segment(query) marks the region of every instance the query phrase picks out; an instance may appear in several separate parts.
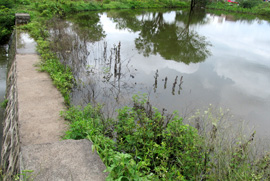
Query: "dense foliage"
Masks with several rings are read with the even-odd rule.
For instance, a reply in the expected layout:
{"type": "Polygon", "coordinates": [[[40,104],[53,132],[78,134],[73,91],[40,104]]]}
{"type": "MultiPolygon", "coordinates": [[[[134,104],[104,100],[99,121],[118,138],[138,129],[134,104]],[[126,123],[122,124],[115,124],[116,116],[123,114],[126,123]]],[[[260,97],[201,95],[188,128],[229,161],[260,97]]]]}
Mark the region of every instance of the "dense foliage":
{"type": "Polygon", "coordinates": [[[173,180],[179,180],[186,179],[191,180],[202,171],[204,156],[200,150],[199,144],[200,138],[197,133],[196,129],[190,126],[183,124],[182,119],[175,115],[166,115],[150,105],[145,99],[141,99],[137,96],[134,96],[134,107],[124,107],[118,111],[117,121],[113,120],[105,120],[101,114],[100,107],[94,108],[89,104],[82,112],[79,108],[73,107],[64,114],[65,118],[72,122],[71,127],[64,138],[69,139],[77,139],[88,138],[95,143],[95,148],[98,152],[107,166],[110,173],[108,178],[113,179],[124,178],[134,180],[137,178],[173,180]]]}
{"type": "Polygon", "coordinates": [[[69,131],[65,134],[65,139],[78,139],[87,138],[94,143],[93,150],[97,151],[106,165],[109,173],[108,180],[264,180],[270,177],[270,159],[269,155],[255,155],[259,152],[254,153],[252,144],[255,132],[249,138],[245,138],[240,134],[235,135],[226,130],[219,122],[224,115],[222,111],[216,117],[210,108],[201,115],[197,114],[193,117],[197,125],[196,129],[189,125],[183,123],[182,119],[175,114],[165,114],[164,110],[160,112],[156,108],[152,107],[145,97],[135,95],[133,98],[134,103],[133,107],[124,107],[118,110],[118,115],[116,119],[105,119],[102,114],[101,110],[101,106],[93,107],[90,104],[83,109],[79,107],[71,107],[68,111],[63,112],[63,116],[71,122],[69,131]],[[200,120],[203,124],[199,124],[200,120]]]}
{"type": "Polygon", "coordinates": [[[12,1],[8,0],[1,0],[0,3],[0,44],[1,44],[7,41],[9,37],[9,36],[12,32],[12,30],[14,23],[15,15],[13,10],[12,9],[13,5],[12,1]]]}
{"type": "Polygon", "coordinates": [[[211,9],[222,10],[235,12],[242,13],[254,14],[261,15],[270,15],[270,3],[259,0],[239,0],[238,3],[232,3],[221,1],[219,1],[215,3],[211,3],[207,4],[206,8],[211,9]]]}

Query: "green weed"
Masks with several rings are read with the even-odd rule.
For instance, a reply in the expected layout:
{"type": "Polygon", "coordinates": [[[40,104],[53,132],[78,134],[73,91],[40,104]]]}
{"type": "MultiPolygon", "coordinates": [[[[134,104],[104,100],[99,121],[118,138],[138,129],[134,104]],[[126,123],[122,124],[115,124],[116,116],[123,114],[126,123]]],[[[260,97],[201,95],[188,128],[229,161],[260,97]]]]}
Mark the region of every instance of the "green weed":
{"type": "Polygon", "coordinates": [[[49,35],[49,34],[42,22],[36,22],[34,21],[24,26],[23,28],[29,31],[30,35],[36,40],[37,44],[37,50],[40,54],[42,60],[38,66],[40,71],[44,71],[48,72],[52,79],[55,86],[56,86],[63,96],[66,104],[68,107],[70,104],[70,95],[69,95],[72,88],[75,83],[75,80],[72,73],[70,68],[66,65],[64,65],[60,62],[58,58],[51,50],[50,43],[47,39],[49,35]]]}
{"type": "MultiPolygon", "coordinates": [[[[96,110],[89,104],[84,110],[80,110],[80,108],[72,108],[67,112],[63,114],[65,118],[72,122],[70,129],[67,133],[65,138],[81,139],[86,137],[94,143],[94,148],[100,155],[107,166],[107,169],[110,173],[108,179],[117,179],[121,178],[132,179],[144,177],[147,178],[154,177],[153,172],[157,172],[161,177],[165,177],[164,173],[167,173],[167,167],[160,166],[161,162],[166,160],[169,156],[166,153],[166,145],[162,141],[159,145],[150,139],[156,136],[157,142],[163,131],[149,131],[149,133],[143,133],[145,130],[138,130],[138,132],[134,129],[135,123],[135,115],[138,110],[134,112],[130,109],[126,107],[120,110],[119,116],[117,121],[114,121],[114,124],[104,124],[105,122],[100,119],[101,115],[100,110],[96,110]],[[109,134],[107,138],[104,134],[109,133],[103,130],[110,130],[112,125],[115,127],[115,131],[117,142],[113,141],[113,134],[109,134]],[[134,131],[138,133],[136,133],[132,139],[131,136],[133,135],[128,133],[134,131]],[[153,160],[157,166],[156,168],[153,164],[153,160]],[[145,144],[143,143],[143,139],[145,139],[145,144]],[[128,119],[128,122],[123,121],[128,119]],[[151,159],[155,156],[154,160],[151,159]]],[[[149,124],[153,123],[153,120],[149,119],[149,124]]],[[[137,126],[139,129],[141,123],[138,122],[137,126]]],[[[157,113],[156,118],[158,119],[159,115],[157,113]]],[[[166,165],[165,161],[164,165],[166,165]]]]}
{"type": "Polygon", "coordinates": [[[1,181],[4,180],[22,181],[33,181],[33,179],[31,178],[33,170],[22,170],[22,173],[14,175],[15,176],[11,176],[11,177],[4,173],[3,172],[3,171],[0,167],[0,179],[1,181]]]}
{"type": "Polygon", "coordinates": [[[198,130],[198,134],[202,137],[201,148],[205,155],[204,179],[209,180],[257,180],[254,178],[261,178],[258,180],[267,180],[270,175],[270,170],[268,170],[270,165],[269,159],[269,155],[270,154],[258,149],[263,146],[256,145],[255,136],[255,132],[253,131],[248,132],[246,127],[245,127],[233,119],[229,112],[222,109],[215,109],[211,106],[205,111],[199,111],[189,118],[189,124],[193,125],[198,130]],[[250,136],[244,136],[250,133],[250,136]]]}
{"type": "Polygon", "coordinates": [[[8,103],[8,99],[6,99],[1,103],[1,107],[4,109],[7,107],[8,103]]]}
{"type": "Polygon", "coordinates": [[[193,127],[183,123],[182,118],[178,117],[176,113],[172,114],[167,114],[152,107],[144,95],[142,96],[135,95],[133,98],[134,104],[132,107],[124,107],[118,110],[118,115],[116,119],[111,119],[107,120],[102,116],[101,105],[96,108],[89,105],[83,109],[80,107],[71,107],[68,111],[61,113],[65,118],[70,121],[70,128],[65,135],[65,139],[78,139],[87,138],[93,142],[93,150],[96,150],[107,167],[106,171],[109,172],[108,180],[126,179],[131,180],[220,180],[264,180],[268,178],[270,173],[270,159],[269,154],[258,154],[253,141],[255,134],[254,132],[250,137],[245,137],[243,132],[231,128],[231,124],[225,118],[225,114],[222,109],[217,111],[210,107],[209,109],[203,112],[199,111],[193,116],[189,118],[190,123],[193,127]]]}
{"type": "Polygon", "coordinates": [[[8,39],[10,35],[11,35],[15,20],[15,14],[13,9],[9,9],[14,5],[9,1],[5,0],[0,2],[0,44],[6,42],[8,39]]]}
{"type": "Polygon", "coordinates": [[[269,3],[258,0],[240,0],[238,4],[224,2],[220,2],[212,3],[207,4],[206,8],[208,9],[212,9],[228,11],[232,12],[243,13],[261,15],[269,15],[270,9],[270,5],[269,3]]]}

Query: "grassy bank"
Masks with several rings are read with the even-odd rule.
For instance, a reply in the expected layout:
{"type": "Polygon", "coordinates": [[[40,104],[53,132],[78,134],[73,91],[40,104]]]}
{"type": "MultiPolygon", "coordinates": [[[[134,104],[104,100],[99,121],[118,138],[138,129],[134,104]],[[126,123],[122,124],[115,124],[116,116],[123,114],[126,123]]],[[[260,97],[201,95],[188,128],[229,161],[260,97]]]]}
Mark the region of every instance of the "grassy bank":
{"type": "Polygon", "coordinates": [[[259,0],[250,0],[242,1],[244,0],[239,0],[239,4],[232,3],[221,1],[216,2],[207,4],[206,7],[208,9],[221,10],[230,12],[243,13],[248,14],[252,14],[268,16],[270,15],[270,3],[259,0]]]}
{"type": "Polygon", "coordinates": [[[60,16],[64,16],[70,13],[85,11],[98,10],[121,9],[131,9],[152,8],[171,8],[188,7],[189,5],[187,1],[169,0],[138,0],[140,1],[134,0],[118,0],[114,1],[110,0],[98,1],[87,0],[83,1],[77,0],[72,1],[70,0],[35,0],[33,1],[25,0],[20,4],[18,4],[17,9],[23,12],[29,12],[30,9],[30,15],[34,16],[38,15],[44,17],[52,17],[56,14],[60,16]]]}
{"type": "MultiPolygon", "coordinates": [[[[190,7],[190,0],[99,0],[55,0],[2,0],[0,3],[0,45],[6,42],[11,34],[14,23],[14,12],[23,12],[30,13],[32,19],[35,17],[42,17],[51,18],[56,14],[60,16],[66,16],[67,14],[84,11],[97,10],[122,9],[164,8],[177,8],[190,7]]],[[[210,1],[206,1],[196,0],[198,1],[197,5],[201,6],[202,4],[207,9],[211,9],[222,10],[232,12],[253,14],[269,16],[270,14],[270,3],[264,2],[260,0],[238,0],[239,4],[229,3],[222,0],[210,1]]]]}
{"type": "Polygon", "coordinates": [[[8,40],[11,33],[13,29],[14,24],[15,12],[26,13],[30,13],[32,21],[36,18],[43,18],[47,19],[51,18],[55,16],[66,16],[67,14],[84,11],[98,10],[121,9],[128,9],[151,8],[171,8],[188,7],[188,2],[184,1],[174,0],[115,0],[117,1],[111,0],[98,1],[88,0],[33,0],[1,0],[0,5],[0,44],[4,44],[8,40]]]}
{"type": "Polygon", "coordinates": [[[270,175],[270,159],[269,154],[265,154],[256,150],[256,145],[254,141],[255,132],[246,138],[240,130],[233,129],[233,125],[226,120],[225,112],[222,109],[217,111],[211,107],[207,110],[202,112],[198,112],[193,116],[189,118],[194,127],[183,123],[183,119],[176,114],[167,114],[152,107],[144,95],[136,95],[132,98],[134,103],[133,107],[124,107],[118,110],[118,117],[114,119],[105,119],[100,110],[101,107],[92,107],[90,104],[83,109],[79,107],[71,107],[68,111],[63,113],[64,117],[71,122],[70,129],[65,135],[65,139],[79,139],[86,138],[92,141],[94,144],[93,150],[97,151],[105,164],[109,173],[108,180],[217,180],[267,180],[270,175]]]}

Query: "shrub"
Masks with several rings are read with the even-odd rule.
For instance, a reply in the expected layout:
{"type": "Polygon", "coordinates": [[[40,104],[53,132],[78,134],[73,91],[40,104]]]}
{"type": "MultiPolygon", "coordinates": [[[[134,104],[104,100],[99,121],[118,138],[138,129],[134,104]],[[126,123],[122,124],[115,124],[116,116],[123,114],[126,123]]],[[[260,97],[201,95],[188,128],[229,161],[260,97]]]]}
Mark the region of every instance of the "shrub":
{"type": "Polygon", "coordinates": [[[8,104],[8,100],[6,99],[1,103],[1,106],[4,110],[6,108],[8,104]]]}
{"type": "Polygon", "coordinates": [[[101,107],[93,108],[90,104],[83,109],[79,108],[71,108],[62,115],[67,119],[71,121],[70,129],[66,134],[65,138],[79,139],[88,138],[94,143],[96,149],[107,166],[107,170],[110,174],[109,178],[116,179],[123,177],[132,179],[139,178],[151,178],[171,180],[180,179],[191,179],[202,171],[202,160],[203,156],[200,151],[199,143],[200,139],[195,129],[187,125],[183,124],[182,119],[175,115],[165,115],[164,111],[160,112],[149,104],[145,99],[134,95],[134,107],[125,107],[119,110],[119,114],[116,120],[105,120],[102,116],[101,107]]]}
{"type": "Polygon", "coordinates": [[[221,109],[217,111],[210,107],[207,111],[195,113],[190,119],[190,124],[194,124],[194,127],[184,124],[181,118],[174,114],[169,114],[165,115],[164,111],[159,111],[150,105],[146,98],[135,95],[133,107],[124,107],[118,111],[119,114],[115,120],[107,120],[102,116],[101,105],[96,108],[89,105],[83,109],[80,107],[71,107],[67,112],[63,112],[62,115],[71,122],[70,129],[66,134],[65,139],[78,139],[87,138],[93,142],[93,150],[97,150],[98,153],[107,167],[106,171],[110,172],[108,180],[126,179],[131,180],[240,180],[264,180],[270,177],[270,155],[255,150],[254,140],[255,132],[249,137],[245,137],[243,133],[232,128],[226,117],[226,113],[221,109]]]}
{"type": "Polygon", "coordinates": [[[29,0],[15,0],[16,2],[16,4],[29,5],[31,4],[31,1],[29,0]]]}
{"type": "Polygon", "coordinates": [[[222,109],[215,109],[211,106],[205,111],[199,111],[189,118],[189,123],[195,127],[202,138],[201,141],[201,149],[205,156],[205,168],[203,173],[203,179],[208,180],[268,180],[270,173],[270,160],[269,153],[264,152],[262,145],[256,144],[255,137],[255,132],[248,131],[247,125],[245,128],[246,123],[242,123],[237,120],[233,120],[229,112],[222,109]],[[244,136],[250,132],[250,136],[244,136]]]}
{"type": "Polygon", "coordinates": [[[259,3],[259,1],[257,0],[240,0],[239,2],[239,6],[243,8],[249,8],[250,9],[258,5],[259,3]]]}
{"type": "Polygon", "coordinates": [[[200,171],[202,166],[200,162],[202,156],[198,144],[199,138],[196,130],[188,125],[183,124],[182,119],[175,114],[169,115],[165,115],[164,109],[161,113],[155,108],[151,106],[149,102],[135,95],[134,98],[134,105],[132,108],[126,107],[120,109],[115,129],[115,134],[117,135],[116,142],[119,152],[129,153],[132,156],[134,160],[138,162],[143,159],[148,165],[149,163],[148,170],[149,174],[154,172],[159,178],[170,179],[176,179],[179,177],[190,179],[200,171]]]}
{"type": "Polygon", "coordinates": [[[12,0],[1,0],[0,3],[0,7],[3,6],[1,7],[5,6],[3,7],[7,8],[11,9],[14,5],[14,4],[12,0]]]}
{"type": "Polygon", "coordinates": [[[9,36],[12,32],[13,27],[15,20],[15,16],[13,10],[9,9],[9,4],[6,4],[5,1],[0,3],[0,43],[6,42],[8,40],[9,36]],[[5,5],[7,6],[4,6],[5,5]]]}
{"type": "Polygon", "coordinates": [[[266,15],[270,15],[270,3],[260,3],[259,5],[254,8],[255,9],[257,14],[266,15]]]}

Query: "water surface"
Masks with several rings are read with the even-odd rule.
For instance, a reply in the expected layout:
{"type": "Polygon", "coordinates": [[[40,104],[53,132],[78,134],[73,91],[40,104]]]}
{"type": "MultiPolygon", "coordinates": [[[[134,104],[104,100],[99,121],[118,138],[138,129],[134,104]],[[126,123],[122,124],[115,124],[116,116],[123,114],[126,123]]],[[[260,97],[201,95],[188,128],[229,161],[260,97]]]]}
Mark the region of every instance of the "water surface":
{"type": "Polygon", "coordinates": [[[55,43],[53,47],[65,64],[69,64],[72,68],[76,79],[81,83],[72,91],[72,102],[77,105],[84,105],[89,102],[93,103],[100,102],[108,105],[106,109],[112,112],[118,107],[129,104],[131,96],[139,92],[148,94],[152,103],[160,109],[165,108],[170,112],[177,110],[181,115],[186,116],[196,109],[206,108],[209,104],[231,110],[237,119],[249,121],[251,125],[256,126],[257,133],[261,136],[269,137],[270,117],[270,35],[270,25],[268,21],[256,18],[247,20],[230,15],[215,15],[204,12],[190,13],[186,11],[162,10],[164,11],[124,11],[90,12],[78,14],[64,21],[54,20],[51,24],[51,31],[52,39],[55,43]]]}
{"type": "MultiPolygon", "coordinates": [[[[1,45],[0,48],[0,103],[1,103],[5,100],[6,82],[7,64],[8,60],[7,45],[1,45]]],[[[4,110],[1,106],[0,109],[0,143],[2,146],[2,140],[3,130],[2,126],[4,115],[4,110]]],[[[1,151],[1,146],[0,149],[1,151]]]]}

